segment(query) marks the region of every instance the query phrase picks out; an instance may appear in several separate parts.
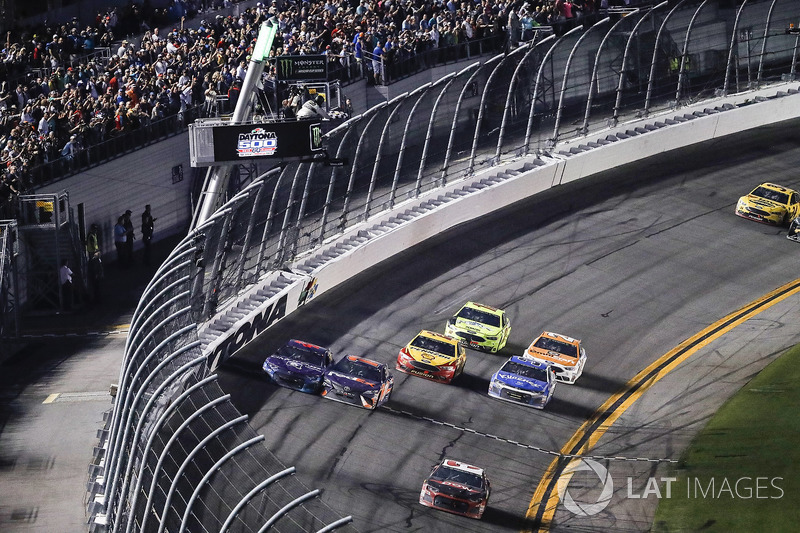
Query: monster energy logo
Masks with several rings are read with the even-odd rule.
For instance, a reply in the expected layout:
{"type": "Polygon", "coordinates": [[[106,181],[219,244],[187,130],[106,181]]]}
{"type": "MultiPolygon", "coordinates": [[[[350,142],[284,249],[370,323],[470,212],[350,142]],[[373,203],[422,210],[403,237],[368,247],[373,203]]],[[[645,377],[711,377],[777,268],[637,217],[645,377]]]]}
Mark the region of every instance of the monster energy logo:
{"type": "Polygon", "coordinates": [[[293,70],[293,65],[294,63],[292,59],[278,59],[278,73],[281,78],[288,78],[292,76],[293,70]]]}
{"type": "Polygon", "coordinates": [[[322,148],[322,129],[319,124],[315,124],[310,126],[311,150],[318,150],[322,148]]]}

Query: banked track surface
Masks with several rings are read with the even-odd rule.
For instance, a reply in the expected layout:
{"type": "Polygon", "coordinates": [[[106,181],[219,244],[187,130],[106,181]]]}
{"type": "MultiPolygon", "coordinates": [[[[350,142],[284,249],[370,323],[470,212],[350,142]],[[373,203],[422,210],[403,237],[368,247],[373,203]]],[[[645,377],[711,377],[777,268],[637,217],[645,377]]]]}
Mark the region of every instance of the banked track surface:
{"type": "MultiPolygon", "coordinates": [[[[525,517],[534,491],[553,456],[540,450],[558,451],[587,418],[634,375],[684,340],[764,294],[796,278],[797,244],[785,239],[785,231],[734,217],[735,201],[762,180],[800,187],[796,171],[800,162],[796,122],[710,143],[608,173],[588,181],[558,187],[501,213],[457,229],[381,265],[313,301],[279,323],[221,368],[220,383],[282,462],[296,465],[304,483],[323,489],[323,500],[336,511],[353,515],[359,531],[516,531],[538,527],[525,517]],[[507,308],[512,321],[511,338],[502,356],[469,351],[465,374],[449,387],[395,372],[395,390],[387,408],[372,413],[268,384],[261,369],[263,358],[291,337],[330,346],[337,354],[354,353],[393,364],[399,349],[420,329],[443,330],[446,319],[467,299],[507,308]],[[491,399],[486,394],[490,376],[508,355],[519,353],[544,328],[583,339],[590,359],[577,385],[560,384],[550,405],[542,412],[491,399]],[[492,497],[482,522],[424,508],[417,503],[421,482],[433,464],[446,455],[486,467],[492,481],[492,497]]],[[[758,339],[767,353],[775,353],[800,339],[798,330],[758,339]]]]}

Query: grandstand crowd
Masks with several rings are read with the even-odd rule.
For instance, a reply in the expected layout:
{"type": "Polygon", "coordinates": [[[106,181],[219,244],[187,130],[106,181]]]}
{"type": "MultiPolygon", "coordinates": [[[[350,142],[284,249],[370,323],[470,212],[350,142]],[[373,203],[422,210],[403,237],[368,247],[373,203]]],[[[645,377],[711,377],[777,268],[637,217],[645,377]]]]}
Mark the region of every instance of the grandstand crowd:
{"type": "MultiPolygon", "coordinates": [[[[61,24],[15,29],[7,33],[0,57],[0,170],[0,200],[31,187],[30,169],[60,158],[78,165],[83,149],[172,114],[188,121],[193,110],[221,94],[235,100],[238,82],[243,78],[260,23],[274,16],[280,26],[271,54],[327,54],[331,63],[369,68],[374,60],[390,66],[429,51],[493,37],[502,48],[529,39],[535,26],[571,24],[606,7],[606,0],[271,0],[243,9],[238,16],[215,15],[215,9],[229,6],[228,0],[172,0],[168,8],[152,8],[148,2],[109,9],[84,27],[75,19],[61,24]]],[[[392,70],[371,73],[379,84],[392,70]]]]}

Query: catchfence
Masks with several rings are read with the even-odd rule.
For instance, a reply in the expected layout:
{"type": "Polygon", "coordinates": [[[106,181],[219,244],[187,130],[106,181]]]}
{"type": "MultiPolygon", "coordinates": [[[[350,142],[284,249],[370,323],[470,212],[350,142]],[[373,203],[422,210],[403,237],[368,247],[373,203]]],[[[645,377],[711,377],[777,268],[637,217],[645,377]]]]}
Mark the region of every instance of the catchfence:
{"type": "Polygon", "coordinates": [[[590,24],[539,38],[377,106],[327,132],[328,155],[349,161],[345,166],[326,166],[323,161],[291,162],[262,174],[222,206],[210,219],[187,236],[164,263],[144,293],[132,321],[116,398],[92,468],[90,513],[92,529],[116,531],[316,531],[354,527],[306,488],[270,453],[217,384],[197,330],[227,304],[269,274],[285,268],[326,241],[406,200],[437,190],[451,181],[510,159],[551,153],[559,142],[594,134],[622,121],[680,107],[703,99],[740,92],[794,77],[799,35],[785,29],[800,15],[795,1],[745,2],[729,9],[716,2],[684,1],[615,13],[590,24]]]}

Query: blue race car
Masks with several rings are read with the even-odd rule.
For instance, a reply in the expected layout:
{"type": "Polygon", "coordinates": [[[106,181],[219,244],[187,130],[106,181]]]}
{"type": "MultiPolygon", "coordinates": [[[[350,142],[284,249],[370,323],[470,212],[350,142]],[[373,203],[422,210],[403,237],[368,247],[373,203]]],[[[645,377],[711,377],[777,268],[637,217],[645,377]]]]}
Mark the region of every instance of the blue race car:
{"type": "Polygon", "coordinates": [[[346,355],[332,367],[325,371],[322,392],[323,397],[373,410],[388,401],[393,387],[393,378],[385,364],[352,355],[346,355]]]}
{"type": "Polygon", "coordinates": [[[322,386],[323,375],[326,369],[333,364],[333,355],[329,349],[298,340],[291,340],[267,358],[263,365],[263,369],[275,383],[288,388],[314,394],[319,393],[322,386]]]}
{"type": "Polygon", "coordinates": [[[540,409],[544,408],[552,397],[556,384],[554,372],[548,364],[521,357],[513,356],[491,378],[488,394],[493,397],[503,400],[518,403],[540,409]]]}

